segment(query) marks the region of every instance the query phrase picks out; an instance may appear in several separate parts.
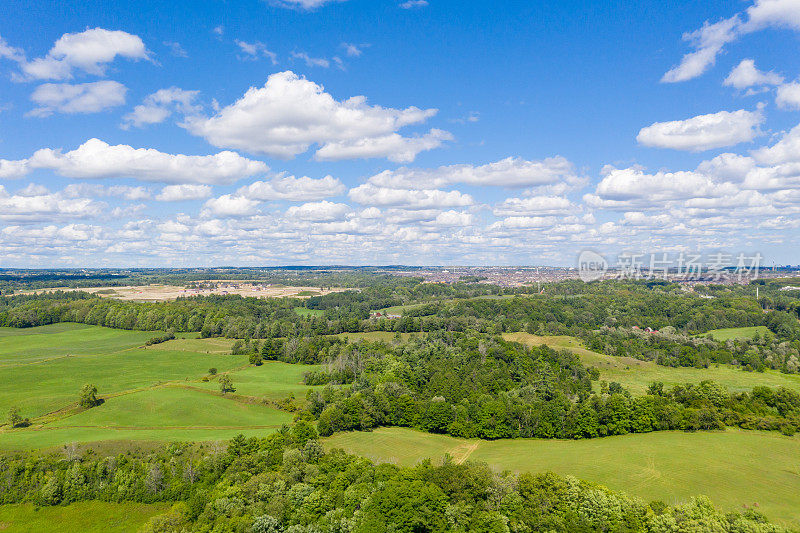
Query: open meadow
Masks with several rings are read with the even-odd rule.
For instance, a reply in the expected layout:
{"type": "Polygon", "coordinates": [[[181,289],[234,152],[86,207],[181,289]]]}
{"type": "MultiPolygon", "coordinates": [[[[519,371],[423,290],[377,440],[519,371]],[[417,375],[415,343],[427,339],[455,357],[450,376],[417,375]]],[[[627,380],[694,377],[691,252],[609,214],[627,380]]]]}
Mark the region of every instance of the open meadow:
{"type": "Polygon", "coordinates": [[[641,498],[646,501],[661,500],[668,504],[681,503],[698,494],[708,495],[715,504],[729,510],[741,510],[744,505],[755,506],[773,520],[800,527],[800,437],[787,437],[774,433],[730,429],[718,432],[660,432],[581,440],[508,439],[494,441],[468,440],[426,433],[404,428],[381,428],[371,432],[354,432],[337,434],[323,440],[327,449],[340,448],[376,461],[410,466],[426,458],[439,462],[447,453],[457,462],[468,460],[488,463],[493,469],[520,472],[539,472],[550,471],[596,482],[641,498]]]}
{"type": "Polygon", "coordinates": [[[800,391],[800,374],[786,374],[773,370],[762,372],[748,372],[734,366],[721,364],[699,369],[690,367],[670,367],[659,365],[651,361],[644,361],[628,357],[619,357],[602,354],[585,348],[578,338],[567,336],[539,336],[520,332],[504,334],[504,339],[532,346],[546,345],[557,350],[568,350],[578,355],[584,365],[596,367],[600,372],[600,379],[610,382],[614,381],[631,390],[632,394],[644,394],[651,383],[661,381],[666,386],[688,383],[698,383],[704,380],[713,380],[732,391],[739,392],[750,390],[755,386],[784,387],[800,391]]]}
{"type": "Polygon", "coordinates": [[[771,336],[773,335],[766,326],[752,326],[748,327],[728,328],[710,330],[704,335],[709,335],[717,341],[740,340],[753,339],[756,335],[765,336],[771,336]]]}
{"type": "MultiPolygon", "coordinates": [[[[383,331],[373,331],[370,332],[341,333],[333,336],[345,339],[349,342],[358,342],[362,341],[371,342],[378,342],[391,343],[398,337],[398,333],[383,331]]],[[[422,333],[399,333],[399,337],[402,342],[406,342],[413,337],[418,337],[426,334],[422,333]]]]}
{"type": "Polygon", "coordinates": [[[258,368],[248,365],[246,356],[230,355],[231,339],[199,339],[192,335],[149,346],[143,344],[159,332],[128,331],[74,324],[59,324],[18,330],[7,328],[0,329],[0,359],[13,385],[0,390],[0,409],[4,414],[14,407],[31,420],[31,426],[12,430],[5,425],[0,431],[0,449],[22,449],[55,447],[74,442],[94,442],[112,440],[156,441],[229,439],[237,434],[264,435],[292,421],[292,415],[267,404],[292,396],[302,400],[308,387],[302,383],[304,372],[316,366],[268,362],[258,368]],[[102,404],[87,410],[78,406],[79,391],[86,382],[96,385],[102,404]],[[221,395],[217,377],[226,372],[237,390],[234,394],[221,395]],[[208,374],[211,368],[218,369],[216,376],[208,374]]]}
{"type": "Polygon", "coordinates": [[[36,532],[59,533],[73,533],[77,531],[84,533],[136,533],[153,516],[163,512],[168,508],[169,504],[116,503],[93,501],[75,503],[65,506],[37,507],[29,503],[0,506],[0,531],[7,533],[25,533],[36,532]]]}
{"type": "Polygon", "coordinates": [[[13,406],[18,407],[22,416],[34,418],[68,407],[77,402],[80,389],[86,383],[94,384],[102,397],[173,381],[189,381],[199,379],[213,366],[221,372],[247,365],[246,357],[229,355],[229,350],[222,351],[215,340],[208,342],[192,339],[171,341],[146,347],[144,343],[159,332],[136,332],[73,324],[59,324],[56,332],[49,332],[55,326],[44,326],[22,330],[26,333],[0,337],[0,353],[3,358],[3,368],[12,379],[13,385],[0,389],[0,410],[5,413],[13,406]],[[187,349],[187,344],[194,344],[193,349],[187,349]],[[196,342],[208,345],[205,349],[196,342]]]}
{"type": "MultiPolygon", "coordinates": [[[[303,384],[303,375],[307,372],[320,369],[324,365],[314,365],[292,364],[276,361],[265,361],[261,366],[251,366],[229,373],[233,380],[238,394],[272,400],[277,400],[293,396],[301,401],[308,390],[314,387],[303,384]]],[[[202,389],[214,391],[218,390],[218,383],[215,379],[207,382],[201,382],[194,385],[202,389]]]]}

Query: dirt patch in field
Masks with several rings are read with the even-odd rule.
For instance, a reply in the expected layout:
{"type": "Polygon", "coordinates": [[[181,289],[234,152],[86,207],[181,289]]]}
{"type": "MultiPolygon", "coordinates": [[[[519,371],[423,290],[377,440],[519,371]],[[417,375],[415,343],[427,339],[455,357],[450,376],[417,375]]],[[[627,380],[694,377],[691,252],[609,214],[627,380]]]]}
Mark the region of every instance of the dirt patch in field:
{"type": "Polygon", "coordinates": [[[142,286],[103,287],[85,288],[61,288],[57,287],[30,291],[20,291],[24,294],[31,294],[47,292],[56,290],[69,291],[80,291],[92,293],[98,296],[123,300],[138,301],[165,301],[174,300],[180,297],[217,295],[239,295],[247,297],[270,298],[283,297],[306,298],[328,294],[334,292],[341,292],[349,289],[294,286],[288,286],[226,280],[215,280],[213,281],[195,282],[182,286],[157,284],[142,286]]]}

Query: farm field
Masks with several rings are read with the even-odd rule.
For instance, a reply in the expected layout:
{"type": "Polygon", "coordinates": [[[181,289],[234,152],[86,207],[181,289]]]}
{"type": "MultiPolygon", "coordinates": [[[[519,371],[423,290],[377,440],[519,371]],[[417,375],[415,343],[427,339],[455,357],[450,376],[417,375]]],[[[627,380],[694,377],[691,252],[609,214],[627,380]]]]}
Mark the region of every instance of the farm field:
{"type": "Polygon", "coordinates": [[[114,428],[123,429],[198,428],[219,429],[233,428],[237,429],[275,427],[292,421],[292,416],[288,413],[262,405],[229,400],[219,395],[189,388],[168,386],[156,388],[110,398],[102,404],[64,419],[44,424],[41,430],[71,428],[114,428]]]}
{"type": "Polygon", "coordinates": [[[40,425],[0,433],[0,449],[48,448],[74,442],[94,442],[108,440],[153,441],[194,441],[228,439],[239,433],[263,436],[292,421],[292,414],[255,403],[248,403],[222,397],[216,393],[178,387],[161,387],[113,397],[98,406],[71,416],[40,425]]]}
{"type": "Polygon", "coordinates": [[[120,444],[119,448],[126,449],[133,444],[142,444],[180,442],[200,442],[228,440],[239,434],[249,437],[263,437],[274,432],[276,428],[211,428],[207,427],[133,428],[85,427],[42,430],[32,427],[24,431],[19,430],[0,432],[0,450],[7,451],[36,450],[42,449],[55,450],[71,444],[114,443],[120,444]]]}
{"type": "MultiPolygon", "coordinates": [[[[333,336],[347,339],[350,342],[358,342],[362,340],[370,342],[391,342],[395,339],[396,333],[394,332],[378,331],[372,332],[342,333],[333,336]]],[[[413,336],[425,335],[423,333],[400,333],[400,336],[403,342],[407,341],[413,336]]]]}
{"type": "Polygon", "coordinates": [[[0,505],[0,531],[7,533],[39,532],[56,533],[71,533],[78,531],[85,533],[135,533],[153,516],[164,512],[170,505],[163,504],[116,503],[91,501],[74,503],[66,506],[60,506],[36,508],[33,504],[0,505]]]}
{"type": "Polygon", "coordinates": [[[660,381],[667,386],[686,383],[698,383],[704,380],[712,380],[726,386],[729,390],[739,392],[751,389],[755,386],[784,387],[800,391],[800,374],[785,374],[772,370],[762,372],[747,372],[729,365],[720,365],[702,369],[686,367],[672,367],[660,366],[653,362],[624,357],[606,355],[586,349],[577,338],[566,336],[537,336],[526,333],[510,333],[503,335],[505,339],[533,346],[544,344],[555,349],[565,349],[576,353],[585,365],[599,368],[601,380],[618,382],[635,394],[644,394],[651,382],[660,381]]]}
{"type": "Polygon", "coordinates": [[[326,449],[339,448],[377,461],[409,466],[427,457],[438,461],[448,453],[457,461],[469,460],[489,463],[494,469],[521,472],[537,472],[552,471],[603,484],[613,489],[625,491],[646,501],[661,500],[668,504],[681,503],[698,494],[708,495],[716,505],[729,510],[741,510],[743,505],[755,505],[771,519],[800,527],[800,437],[786,437],[773,432],[760,432],[729,429],[721,432],[660,432],[575,441],[526,439],[488,441],[468,440],[429,434],[405,428],[382,428],[371,432],[340,433],[323,440],[326,449]]]}
{"type": "Polygon", "coordinates": [[[274,285],[232,280],[214,280],[215,288],[192,288],[182,285],[172,285],[156,284],[131,286],[72,288],[58,287],[21,291],[20,294],[37,294],[55,291],[78,291],[91,293],[101,297],[141,302],[152,301],[167,301],[174,300],[180,297],[218,295],[240,295],[246,297],[270,298],[279,297],[305,298],[346,290],[339,288],[329,288],[274,285]]]}
{"type": "Polygon", "coordinates": [[[34,363],[59,357],[94,355],[100,353],[112,353],[142,345],[157,333],[153,332],[117,330],[82,324],[62,323],[31,328],[0,328],[0,368],[28,363],[34,363]]]}
{"type": "Polygon", "coordinates": [[[301,316],[319,317],[323,315],[325,311],[318,309],[310,309],[303,307],[295,307],[294,309],[295,313],[301,316]]]}
{"type": "Polygon", "coordinates": [[[711,330],[704,335],[711,335],[716,341],[737,340],[745,340],[754,338],[756,334],[757,334],[763,337],[773,335],[766,326],[754,326],[750,327],[730,328],[711,330]]]}
{"type": "MultiPolygon", "coordinates": [[[[312,365],[292,364],[276,361],[265,361],[261,366],[255,367],[251,366],[229,373],[238,394],[274,400],[288,397],[292,395],[299,399],[305,398],[306,391],[313,388],[319,388],[303,384],[303,373],[322,368],[322,365],[312,365]]],[[[217,379],[206,382],[200,382],[193,385],[199,388],[215,391],[219,389],[217,379]]]]}
{"type": "Polygon", "coordinates": [[[22,416],[32,418],[29,428],[0,428],[0,449],[15,449],[53,447],[74,442],[93,442],[109,440],[155,441],[228,439],[241,432],[247,435],[264,435],[293,420],[291,414],[260,403],[254,396],[276,400],[293,394],[302,398],[307,388],[302,382],[302,373],[314,367],[273,362],[258,368],[250,367],[245,356],[230,356],[231,339],[181,338],[147,347],[142,346],[155,332],[134,332],[74,324],[60,324],[26,329],[0,328],[0,353],[13,386],[0,389],[0,410],[7,412],[13,406],[18,407],[22,416]],[[217,381],[201,382],[211,367],[230,374],[238,390],[236,395],[220,396],[217,381]],[[77,405],[80,388],[87,383],[95,384],[103,404],[83,411],[77,405]]]}
{"type": "Polygon", "coordinates": [[[13,379],[13,386],[0,389],[0,411],[7,412],[10,407],[17,406],[25,417],[35,417],[76,403],[80,388],[87,383],[97,385],[100,397],[169,381],[199,379],[213,366],[221,372],[246,365],[248,360],[242,356],[230,356],[229,351],[220,349],[219,340],[179,339],[147,347],[141,345],[156,333],[152,332],[132,332],[92,326],[70,325],[74,327],[60,332],[43,334],[38,331],[51,326],[23,330],[27,334],[2,337],[4,358],[3,368],[13,379]],[[42,347],[43,339],[49,343],[48,347],[42,347]],[[39,357],[32,362],[31,357],[39,357]]]}

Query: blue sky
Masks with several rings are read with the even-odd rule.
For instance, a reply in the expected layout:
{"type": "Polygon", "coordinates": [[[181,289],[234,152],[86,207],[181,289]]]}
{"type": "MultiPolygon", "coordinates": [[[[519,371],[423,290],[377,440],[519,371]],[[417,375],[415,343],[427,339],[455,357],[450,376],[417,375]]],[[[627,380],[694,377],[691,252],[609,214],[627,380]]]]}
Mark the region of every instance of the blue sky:
{"type": "Polygon", "coordinates": [[[339,264],[574,264],[579,251],[589,248],[611,256],[620,252],[762,253],[770,262],[800,264],[800,128],[800,60],[796,51],[800,34],[800,0],[740,2],[501,2],[316,0],[208,2],[41,2],[32,10],[29,2],[5,1],[0,38],[0,267],[339,264]]]}

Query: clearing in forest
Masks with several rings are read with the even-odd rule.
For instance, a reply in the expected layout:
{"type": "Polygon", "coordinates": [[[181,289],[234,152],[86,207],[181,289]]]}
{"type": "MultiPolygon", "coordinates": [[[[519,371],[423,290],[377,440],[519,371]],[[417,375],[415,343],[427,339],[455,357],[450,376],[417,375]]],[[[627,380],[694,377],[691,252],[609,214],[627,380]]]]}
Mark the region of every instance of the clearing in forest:
{"type": "Polygon", "coordinates": [[[696,495],[706,495],[724,509],[741,510],[743,505],[755,506],[773,520],[800,527],[800,462],[800,437],[786,437],[777,433],[732,429],[716,432],[658,432],[582,440],[510,439],[491,441],[466,440],[397,427],[377,429],[371,432],[346,432],[322,439],[326,449],[338,448],[375,460],[410,466],[426,458],[440,461],[447,453],[457,462],[468,451],[467,460],[488,463],[493,469],[520,472],[539,472],[552,471],[599,483],[641,498],[646,501],[661,500],[669,504],[681,503],[696,495]]]}

